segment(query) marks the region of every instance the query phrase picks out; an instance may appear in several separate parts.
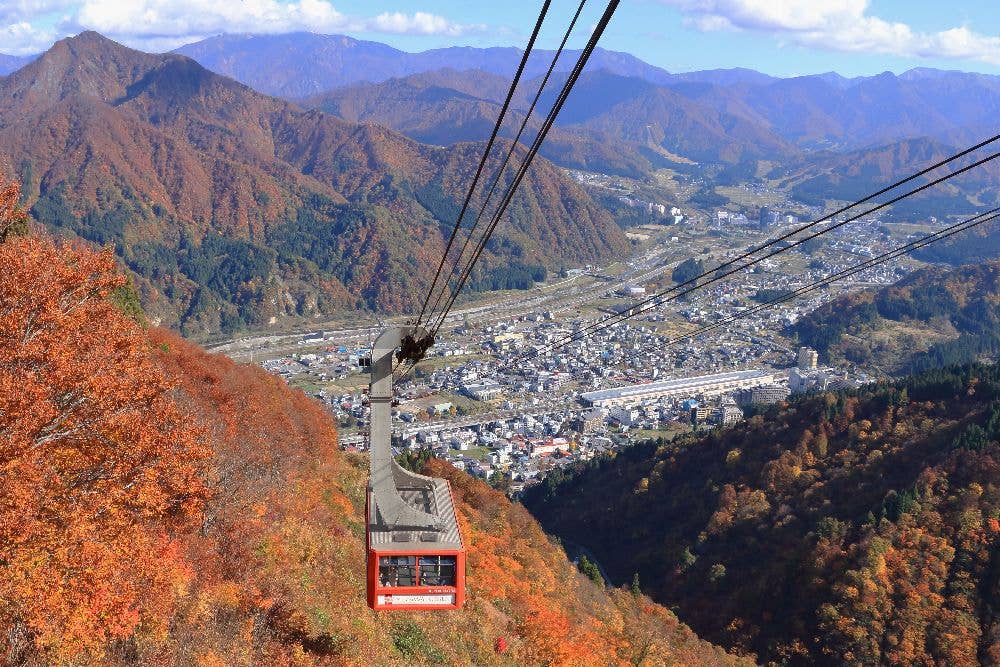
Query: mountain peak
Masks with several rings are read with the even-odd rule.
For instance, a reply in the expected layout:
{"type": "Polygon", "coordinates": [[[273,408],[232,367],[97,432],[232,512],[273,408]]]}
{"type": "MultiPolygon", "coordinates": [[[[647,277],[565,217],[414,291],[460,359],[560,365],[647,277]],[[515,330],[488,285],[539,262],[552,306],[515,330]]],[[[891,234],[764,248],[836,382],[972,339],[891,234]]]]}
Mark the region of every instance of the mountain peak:
{"type": "Polygon", "coordinates": [[[13,98],[25,105],[46,105],[73,95],[80,95],[110,101],[124,96],[129,85],[172,56],[147,54],[130,48],[93,31],[88,31],[58,41],[33,62],[14,73],[4,81],[5,92],[14,93],[13,98]]]}
{"type": "Polygon", "coordinates": [[[66,48],[75,55],[98,54],[108,54],[144,56],[149,55],[126,46],[107,37],[96,31],[88,30],[76,35],[57,40],[50,49],[42,54],[42,58],[51,53],[57,53],[66,48]]]}
{"type": "Polygon", "coordinates": [[[117,43],[96,31],[90,30],[86,30],[74,36],[66,38],[66,41],[84,43],[103,43],[101,42],[117,43]]]}

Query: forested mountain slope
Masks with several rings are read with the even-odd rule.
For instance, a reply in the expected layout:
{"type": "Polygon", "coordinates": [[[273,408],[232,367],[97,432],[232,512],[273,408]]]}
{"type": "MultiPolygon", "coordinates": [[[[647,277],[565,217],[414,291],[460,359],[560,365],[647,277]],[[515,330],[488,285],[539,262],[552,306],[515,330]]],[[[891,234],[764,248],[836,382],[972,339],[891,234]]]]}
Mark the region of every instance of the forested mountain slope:
{"type": "MultiPolygon", "coordinates": [[[[659,166],[695,161],[734,163],[759,158],[779,158],[795,154],[795,148],[768,128],[766,122],[745,107],[722,109],[693,100],[670,87],[657,86],[641,78],[621,76],[602,70],[583,73],[559,116],[552,136],[541,149],[543,154],[563,166],[643,177],[659,166]]],[[[358,84],[317,95],[302,102],[350,120],[379,122],[419,140],[439,143],[450,132],[463,139],[492,126],[507,91],[504,78],[477,71],[439,70],[373,84],[358,84]]],[[[515,113],[505,130],[512,137],[542,80],[538,79],[522,83],[513,102],[515,113]]],[[[539,125],[566,75],[556,75],[545,90],[532,126],[539,125]]]]}
{"type": "MultiPolygon", "coordinates": [[[[822,205],[829,199],[849,201],[861,198],[871,193],[876,186],[888,184],[956,154],[966,144],[947,144],[923,136],[840,153],[821,151],[806,154],[778,166],[768,175],[778,180],[796,200],[815,205],[822,205]]],[[[994,160],[892,206],[883,213],[889,221],[909,221],[940,217],[968,215],[991,207],[997,200],[996,186],[1000,181],[1000,167],[994,160]]],[[[973,161],[968,158],[932,172],[927,178],[910,184],[910,188],[945,175],[973,161]]],[[[989,137],[985,134],[968,139],[971,145],[989,137]]],[[[976,159],[986,157],[984,153],[975,155],[976,159]]]]}
{"type": "MultiPolygon", "coordinates": [[[[832,73],[780,78],[743,68],[689,72],[672,74],[628,54],[596,49],[585,71],[629,78],[669,91],[706,110],[711,125],[717,117],[732,123],[753,123],[757,133],[774,133],[786,142],[806,149],[829,148],[844,151],[893,143],[923,136],[950,145],[964,145],[990,136],[996,114],[1000,111],[1000,76],[919,67],[897,75],[891,72],[848,78],[832,73]]],[[[457,47],[410,54],[379,43],[361,41],[342,36],[298,35],[221,35],[177,49],[216,72],[230,76],[266,93],[298,99],[361,83],[377,84],[446,68],[462,71],[477,70],[509,79],[515,70],[521,54],[520,49],[457,47]]],[[[528,81],[543,74],[551,59],[552,51],[533,51],[523,78],[528,81]]],[[[560,58],[556,72],[568,72],[579,53],[571,50],[560,58]]],[[[681,142],[690,125],[674,125],[678,133],[669,135],[670,142],[681,142]]],[[[598,105],[614,91],[606,87],[600,96],[588,98],[598,105]]],[[[639,90],[634,100],[646,94],[639,90]]]]}
{"type": "MultiPolygon", "coordinates": [[[[791,329],[801,342],[818,350],[825,361],[836,362],[845,360],[868,364],[874,360],[893,371],[925,370],[950,364],[995,359],[1000,352],[1000,261],[994,260],[956,268],[930,267],[914,272],[892,286],[842,297],[824,305],[800,319],[791,329]]],[[[993,236],[981,237],[977,230],[967,235],[966,245],[988,246],[993,236]]],[[[939,249],[931,246],[920,252],[939,253],[939,249]]]]}
{"type": "Polygon", "coordinates": [[[484,485],[442,464],[432,470],[451,479],[469,558],[467,606],[461,612],[372,613],[364,599],[364,498],[367,474],[365,458],[340,453],[333,421],[322,406],[258,368],[213,356],[164,329],[148,330],[120,311],[126,280],[115,272],[113,255],[16,235],[0,245],[0,432],[0,465],[5,471],[0,510],[0,648],[4,664],[219,665],[258,664],[400,665],[421,664],[530,665],[573,664],[739,664],[739,660],[700,640],[670,612],[641,595],[601,588],[579,573],[524,509],[484,485]],[[495,650],[501,636],[507,648],[495,650]]]}
{"type": "Polygon", "coordinates": [[[710,640],[779,664],[1000,665],[1000,370],[998,366],[973,365],[939,370],[851,393],[824,393],[768,408],[741,425],[703,435],[637,445],[581,468],[576,474],[549,478],[526,497],[525,503],[548,531],[590,548],[617,583],[629,581],[637,572],[644,589],[710,640]]]}
{"type": "MultiPolygon", "coordinates": [[[[601,70],[584,72],[559,116],[551,138],[540,152],[562,166],[642,178],[661,166],[689,169],[691,162],[729,167],[722,180],[772,178],[799,201],[821,206],[826,200],[852,200],[956,152],[958,147],[990,137],[986,113],[959,126],[941,110],[932,112],[925,98],[951,98],[963,109],[961,93],[976,94],[989,106],[1000,108],[1000,81],[943,72],[940,80],[882,77],[849,83],[844,90],[819,76],[751,82],[717,77],[717,82],[675,77],[663,84],[601,70]],[[843,99],[849,91],[863,95],[865,102],[843,99]],[[881,104],[891,104],[896,115],[884,114],[881,104]]],[[[447,143],[443,138],[477,136],[491,127],[506,93],[506,78],[480,71],[445,69],[339,88],[310,97],[302,103],[352,121],[375,121],[421,141],[447,143]]],[[[994,201],[1000,169],[989,164],[892,209],[897,218],[963,214],[976,209],[967,194],[980,203],[994,201]]],[[[523,81],[513,100],[514,117],[505,130],[512,137],[540,81],[523,81]]],[[[551,103],[565,75],[557,74],[542,96],[540,118],[551,103]]]]}
{"type": "MultiPolygon", "coordinates": [[[[316,95],[300,101],[305,106],[320,110],[352,122],[372,122],[387,126],[421,142],[441,145],[487,137],[492,130],[508,90],[510,81],[501,76],[475,70],[457,71],[449,68],[416,74],[379,83],[360,83],[316,95]]],[[[600,134],[558,124],[548,133],[539,153],[562,166],[606,173],[615,173],[638,178],[645,177],[653,168],[670,163],[644,141],[636,143],[617,137],[612,141],[600,134]]],[[[513,99],[513,105],[501,130],[501,136],[513,139],[520,127],[540,82],[539,78],[518,88],[513,99]]],[[[526,128],[522,142],[528,144],[540,127],[548,108],[544,102],[536,110],[526,128]]]]}
{"type": "MultiPolygon", "coordinates": [[[[156,320],[189,333],[228,331],[288,315],[315,316],[343,307],[368,307],[395,313],[413,307],[428,287],[483,147],[465,142],[445,149],[423,145],[378,126],[353,124],[265,96],[177,55],[151,55],[128,49],[92,32],[58,42],[38,59],[0,82],[0,152],[20,175],[33,216],[52,230],[113,247],[136,276],[144,306],[156,320]]],[[[549,268],[618,256],[627,242],[607,212],[549,162],[535,162],[484,256],[482,272],[503,271],[512,265],[549,268]]]]}

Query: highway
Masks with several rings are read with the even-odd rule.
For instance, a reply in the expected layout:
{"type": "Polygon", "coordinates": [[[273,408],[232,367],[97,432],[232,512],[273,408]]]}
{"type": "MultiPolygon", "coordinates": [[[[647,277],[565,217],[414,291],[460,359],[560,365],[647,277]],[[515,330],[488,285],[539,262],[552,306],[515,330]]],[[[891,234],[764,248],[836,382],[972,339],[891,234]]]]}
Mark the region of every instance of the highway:
{"type": "MultiPolygon", "coordinates": [[[[489,300],[452,311],[444,323],[452,325],[467,321],[479,323],[504,320],[538,311],[560,312],[582,306],[634,284],[643,284],[673,269],[681,260],[665,261],[673,247],[657,244],[640,255],[627,260],[625,269],[611,279],[580,275],[562,279],[554,283],[533,288],[523,295],[507,296],[497,300],[489,300]]],[[[225,354],[237,361],[251,361],[256,357],[274,357],[321,346],[324,342],[315,339],[319,334],[341,345],[354,340],[366,346],[381,332],[382,325],[373,324],[367,327],[332,329],[322,328],[300,333],[252,335],[242,337],[207,347],[210,352],[225,354]]],[[[412,315],[389,318],[389,322],[402,322],[414,319],[412,315]]],[[[606,267],[592,271],[606,277],[609,271],[606,267]]],[[[359,317],[371,317],[359,313],[359,317]]]]}

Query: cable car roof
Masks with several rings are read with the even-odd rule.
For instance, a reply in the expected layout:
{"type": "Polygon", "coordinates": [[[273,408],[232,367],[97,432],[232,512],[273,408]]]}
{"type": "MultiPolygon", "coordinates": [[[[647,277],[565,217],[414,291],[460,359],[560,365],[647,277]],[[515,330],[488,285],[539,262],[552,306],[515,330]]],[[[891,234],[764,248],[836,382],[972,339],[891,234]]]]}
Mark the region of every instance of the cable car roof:
{"type": "MultiPolygon", "coordinates": [[[[368,526],[371,547],[380,552],[386,551],[413,552],[459,550],[463,548],[449,483],[442,479],[434,479],[434,496],[429,496],[420,489],[399,489],[400,495],[408,504],[440,517],[443,521],[442,531],[426,530],[392,529],[385,524],[377,509],[371,512],[371,521],[368,526]]],[[[369,492],[370,507],[376,508],[373,491],[369,492]]]]}

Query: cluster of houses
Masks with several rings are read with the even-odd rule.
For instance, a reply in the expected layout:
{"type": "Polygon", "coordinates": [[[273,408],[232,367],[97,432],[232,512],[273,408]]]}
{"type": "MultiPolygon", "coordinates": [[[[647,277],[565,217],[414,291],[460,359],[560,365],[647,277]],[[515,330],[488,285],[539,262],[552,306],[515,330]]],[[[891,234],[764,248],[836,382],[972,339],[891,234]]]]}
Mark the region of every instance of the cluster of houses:
{"type": "MultiPolygon", "coordinates": [[[[831,297],[833,292],[817,293],[778,308],[761,310],[710,332],[677,342],[664,332],[722,322],[753,307],[759,290],[793,290],[883,249],[889,242],[878,219],[851,226],[850,234],[833,232],[820,252],[811,255],[807,270],[787,274],[776,261],[768,260],[728,280],[699,289],[684,301],[654,305],[630,319],[582,336],[594,319],[580,315],[559,319],[551,313],[535,313],[475,327],[459,326],[432,348],[430,355],[454,359],[414,373],[398,386],[397,429],[402,447],[427,448],[477,476],[505,475],[515,484],[530,484],[553,467],[591,458],[643,434],[691,425],[698,427],[733,424],[742,419],[746,405],[781,401],[791,393],[851,386],[852,379],[833,369],[820,367],[814,351],[792,350],[775,334],[831,297]],[[781,373],[754,368],[789,368],[781,373]]],[[[262,362],[265,368],[288,379],[307,373],[316,380],[337,380],[357,373],[357,361],[368,352],[360,341],[262,362]]],[[[326,390],[316,392],[343,421],[361,427],[360,435],[343,438],[343,446],[364,448],[363,430],[369,410],[362,392],[326,390]]],[[[860,283],[894,283],[906,270],[905,265],[887,262],[850,279],[860,283]]],[[[608,289],[629,303],[646,297],[646,285],[632,284],[608,289]]]]}

